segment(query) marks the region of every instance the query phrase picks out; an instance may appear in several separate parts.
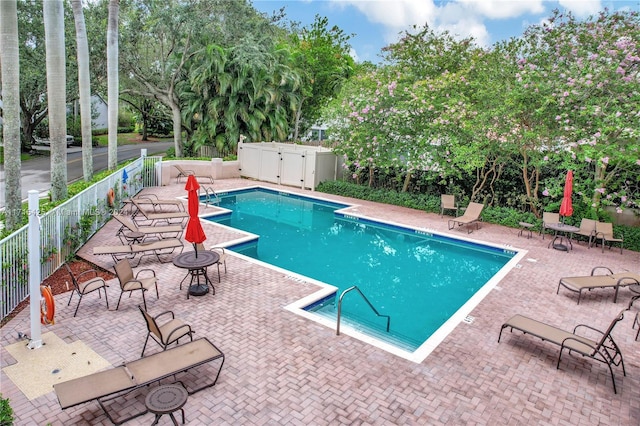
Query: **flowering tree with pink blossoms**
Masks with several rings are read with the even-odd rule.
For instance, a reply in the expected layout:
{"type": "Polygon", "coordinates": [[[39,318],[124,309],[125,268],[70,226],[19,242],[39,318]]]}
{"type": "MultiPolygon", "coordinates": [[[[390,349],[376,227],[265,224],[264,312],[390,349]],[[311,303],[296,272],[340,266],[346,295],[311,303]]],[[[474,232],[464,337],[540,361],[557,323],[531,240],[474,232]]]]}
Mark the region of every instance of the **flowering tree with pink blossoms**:
{"type": "Polygon", "coordinates": [[[555,146],[549,148],[560,150],[570,150],[577,160],[587,162],[592,173],[591,205],[595,208],[599,208],[603,195],[608,202],[626,205],[638,205],[639,199],[633,200],[625,191],[624,184],[616,192],[617,200],[609,194],[608,187],[622,170],[640,167],[640,35],[640,20],[637,12],[602,13],[585,21],[578,21],[573,16],[556,13],[546,24],[530,27],[523,37],[527,44],[526,55],[521,58],[519,80],[528,83],[545,81],[545,101],[541,113],[555,121],[556,130],[553,134],[555,146]]]}

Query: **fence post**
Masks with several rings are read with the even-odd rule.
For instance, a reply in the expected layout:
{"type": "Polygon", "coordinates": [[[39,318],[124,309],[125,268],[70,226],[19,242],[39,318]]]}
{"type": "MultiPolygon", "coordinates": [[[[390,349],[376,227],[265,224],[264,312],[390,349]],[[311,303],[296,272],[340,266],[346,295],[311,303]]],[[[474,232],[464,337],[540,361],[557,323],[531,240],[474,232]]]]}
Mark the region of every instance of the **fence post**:
{"type": "Polygon", "coordinates": [[[29,220],[28,235],[29,282],[30,294],[30,326],[31,338],[28,346],[31,350],[42,347],[40,314],[40,308],[41,296],[40,292],[41,264],[40,259],[41,255],[40,250],[40,234],[39,211],[39,193],[35,190],[29,190],[28,195],[29,220]]]}

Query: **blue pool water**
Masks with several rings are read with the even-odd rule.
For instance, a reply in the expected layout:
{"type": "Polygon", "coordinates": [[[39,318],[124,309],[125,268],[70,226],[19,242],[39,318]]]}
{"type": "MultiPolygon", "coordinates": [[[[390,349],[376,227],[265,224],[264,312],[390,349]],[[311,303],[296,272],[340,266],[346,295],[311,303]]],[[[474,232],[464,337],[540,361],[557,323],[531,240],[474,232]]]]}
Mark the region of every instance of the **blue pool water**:
{"type": "MultiPolygon", "coordinates": [[[[337,296],[353,285],[357,285],[380,314],[391,316],[389,338],[411,350],[419,346],[466,302],[513,257],[514,253],[497,248],[430,234],[426,232],[344,215],[335,211],[348,206],[260,188],[219,194],[219,205],[233,213],[209,219],[258,235],[258,241],[230,248],[253,258],[338,287],[337,296]]],[[[379,337],[386,334],[386,319],[378,317],[356,292],[350,292],[344,299],[342,310],[343,319],[374,331],[379,337]]],[[[307,308],[321,315],[336,317],[335,296],[318,302],[307,308]]]]}

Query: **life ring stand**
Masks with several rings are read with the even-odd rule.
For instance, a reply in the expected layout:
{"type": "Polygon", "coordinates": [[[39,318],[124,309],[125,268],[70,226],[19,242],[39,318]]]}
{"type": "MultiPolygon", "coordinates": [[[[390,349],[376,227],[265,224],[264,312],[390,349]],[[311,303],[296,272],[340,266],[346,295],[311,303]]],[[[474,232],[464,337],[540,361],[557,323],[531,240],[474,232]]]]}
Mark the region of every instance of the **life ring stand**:
{"type": "Polygon", "coordinates": [[[41,296],[40,308],[41,320],[42,325],[51,325],[55,324],[54,315],[55,317],[55,304],[53,295],[50,286],[40,286],[41,296]]]}
{"type": "Polygon", "coordinates": [[[115,194],[113,188],[110,188],[107,193],[107,201],[109,206],[112,207],[113,207],[115,198],[115,194]]]}

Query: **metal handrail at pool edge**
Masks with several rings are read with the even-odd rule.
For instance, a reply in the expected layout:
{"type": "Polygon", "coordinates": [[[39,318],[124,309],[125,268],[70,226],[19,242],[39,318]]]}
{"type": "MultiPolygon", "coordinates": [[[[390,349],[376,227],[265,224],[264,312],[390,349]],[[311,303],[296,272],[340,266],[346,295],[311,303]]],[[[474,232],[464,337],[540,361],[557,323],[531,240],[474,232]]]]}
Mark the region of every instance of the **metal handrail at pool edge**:
{"type": "Polygon", "coordinates": [[[341,311],[343,298],[345,295],[353,290],[355,290],[361,295],[364,300],[378,317],[387,317],[387,322],[386,331],[389,332],[390,326],[390,316],[386,315],[380,314],[367,298],[357,286],[352,286],[341,293],[338,303],[337,319],[336,332],[337,335],[340,335],[341,311]]]}

